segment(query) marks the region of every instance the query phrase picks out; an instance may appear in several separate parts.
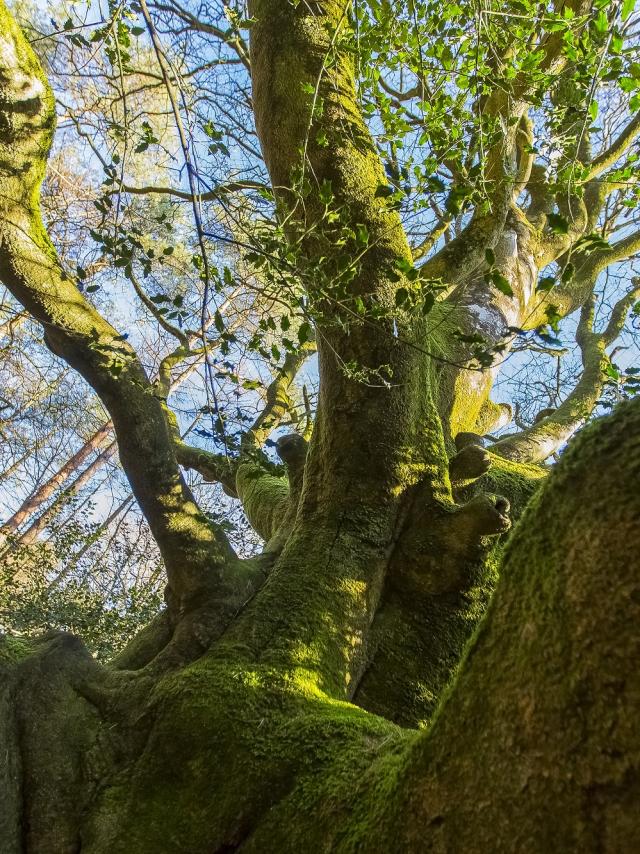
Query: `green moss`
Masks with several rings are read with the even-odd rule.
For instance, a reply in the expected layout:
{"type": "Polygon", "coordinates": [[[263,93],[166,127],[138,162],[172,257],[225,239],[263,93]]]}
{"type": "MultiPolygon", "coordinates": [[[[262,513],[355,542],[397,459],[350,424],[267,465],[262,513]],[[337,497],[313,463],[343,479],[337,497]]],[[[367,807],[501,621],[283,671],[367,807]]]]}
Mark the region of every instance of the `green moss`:
{"type": "Polygon", "coordinates": [[[323,694],[301,669],[285,673],[267,666],[225,662],[212,653],[190,667],[159,682],[144,719],[152,720],[141,759],[119,779],[117,775],[101,793],[99,808],[82,835],[89,851],[96,852],[131,852],[138,854],[215,850],[251,839],[248,850],[300,851],[301,841],[317,833],[319,839],[334,833],[333,818],[346,809],[361,774],[377,759],[401,748],[408,736],[390,723],[323,694]],[[309,823],[302,821],[300,813],[308,813],[309,823]],[[271,847],[260,848],[268,840],[271,847]]]}
{"type": "Polygon", "coordinates": [[[266,471],[259,464],[251,462],[241,463],[238,468],[236,476],[236,489],[243,506],[244,511],[252,526],[263,539],[268,540],[275,534],[283,520],[287,509],[289,494],[289,485],[286,477],[278,477],[266,471]]]}
{"type": "Polygon", "coordinates": [[[491,453],[491,466],[488,472],[476,482],[474,489],[484,492],[494,493],[507,498],[511,505],[511,517],[514,521],[519,518],[529,501],[536,492],[548,474],[550,469],[543,466],[510,461],[491,453]]]}
{"type": "Polygon", "coordinates": [[[4,665],[9,666],[17,663],[27,657],[33,650],[33,644],[29,639],[25,638],[7,635],[0,635],[0,665],[4,665]]]}

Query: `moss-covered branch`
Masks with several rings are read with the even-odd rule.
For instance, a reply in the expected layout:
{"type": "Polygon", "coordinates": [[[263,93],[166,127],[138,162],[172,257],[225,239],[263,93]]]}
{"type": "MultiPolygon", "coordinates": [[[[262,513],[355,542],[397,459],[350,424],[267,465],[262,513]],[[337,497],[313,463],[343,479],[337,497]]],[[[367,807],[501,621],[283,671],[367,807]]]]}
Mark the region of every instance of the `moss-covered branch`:
{"type": "Polygon", "coordinates": [[[55,107],[52,92],[33,51],[3,4],[0,9],[4,45],[0,59],[0,111],[2,115],[0,142],[0,275],[4,284],[44,328],[46,340],[51,349],[79,371],[103,401],[114,423],[122,464],[163,555],[175,597],[180,601],[219,581],[229,549],[224,538],[201,513],[180,474],[163,408],[131,346],[93,307],[62,268],[41,220],[39,194],[55,126],[55,107]]]}

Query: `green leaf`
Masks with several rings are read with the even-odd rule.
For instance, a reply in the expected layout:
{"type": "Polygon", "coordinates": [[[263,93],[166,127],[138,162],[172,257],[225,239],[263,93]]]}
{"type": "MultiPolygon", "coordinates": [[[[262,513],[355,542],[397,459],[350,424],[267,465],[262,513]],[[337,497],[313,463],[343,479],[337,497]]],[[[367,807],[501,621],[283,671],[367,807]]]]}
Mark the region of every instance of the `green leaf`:
{"type": "Polygon", "coordinates": [[[375,194],[374,194],[376,198],[385,198],[391,196],[394,192],[394,188],[389,185],[380,184],[376,189],[375,194]]]}
{"type": "Polygon", "coordinates": [[[596,30],[601,34],[605,34],[608,29],[608,20],[606,14],[604,10],[600,10],[599,15],[595,18],[594,23],[596,30]]]}
{"type": "Polygon", "coordinates": [[[356,234],[357,240],[360,244],[367,245],[369,242],[369,233],[366,225],[356,225],[356,234]]]}
{"type": "Polygon", "coordinates": [[[422,315],[427,315],[432,309],[435,303],[435,297],[433,293],[430,292],[425,295],[422,310],[422,315]]]}
{"type": "Polygon", "coordinates": [[[490,267],[493,267],[495,263],[495,254],[493,250],[489,247],[485,249],[485,259],[487,263],[490,267]]]}
{"type": "Polygon", "coordinates": [[[570,261],[565,267],[562,273],[561,277],[561,281],[566,284],[573,278],[575,271],[575,267],[570,261]]]}
{"type": "Polygon", "coordinates": [[[403,287],[399,287],[395,294],[395,305],[398,307],[404,304],[408,300],[409,294],[408,290],[403,287]]]}
{"type": "Polygon", "coordinates": [[[300,325],[298,332],[298,339],[301,345],[312,339],[312,329],[310,324],[306,321],[300,325]]]}
{"type": "Polygon", "coordinates": [[[567,220],[559,214],[555,213],[551,213],[547,215],[547,222],[552,232],[559,234],[568,234],[569,226],[567,220]]]}
{"type": "Polygon", "coordinates": [[[513,295],[513,291],[508,280],[498,271],[494,270],[490,275],[491,280],[494,285],[499,291],[507,296],[512,297],[513,295]]]}
{"type": "Polygon", "coordinates": [[[620,376],[619,372],[615,366],[611,363],[608,363],[604,368],[605,375],[616,381],[619,380],[620,376]]]}
{"type": "Polygon", "coordinates": [[[543,292],[547,292],[553,289],[555,285],[555,278],[552,276],[545,276],[540,279],[537,286],[537,290],[543,292]]]}
{"type": "Polygon", "coordinates": [[[330,180],[325,178],[323,181],[319,191],[319,195],[320,201],[324,204],[328,206],[332,202],[334,197],[332,190],[332,185],[330,180]]]}

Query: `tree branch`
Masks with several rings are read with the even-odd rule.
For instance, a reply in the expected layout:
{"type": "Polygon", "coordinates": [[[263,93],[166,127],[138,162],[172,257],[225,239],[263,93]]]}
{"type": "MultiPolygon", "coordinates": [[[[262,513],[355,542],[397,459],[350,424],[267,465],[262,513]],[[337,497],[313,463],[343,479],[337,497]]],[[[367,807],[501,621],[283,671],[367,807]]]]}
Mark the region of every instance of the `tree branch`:
{"type": "Polygon", "coordinates": [[[0,209],[0,277],[13,294],[44,327],[46,340],[52,350],[80,372],[102,400],[114,423],[122,464],[163,556],[175,602],[184,603],[203,589],[221,582],[225,562],[232,554],[224,536],[201,513],[179,471],[165,414],[134,351],[122,336],[96,311],[61,267],[54,248],[43,227],[38,198],[55,124],[55,107],[52,92],[36,58],[20,30],[2,4],[0,18],[13,49],[4,52],[0,61],[2,128],[0,135],[1,192],[0,209]]]}
{"type": "Polygon", "coordinates": [[[633,288],[618,301],[613,308],[607,326],[601,334],[593,331],[595,297],[593,293],[583,305],[575,339],[580,347],[583,370],[579,380],[575,387],[558,408],[523,431],[495,443],[491,449],[495,454],[514,461],[535,463],[542,462],[562,447],[585,422],[596,406],[603,389],[605,377],[604,371],[609,361],[605,348],[613,343],[622,329],[630,308],[640,294],[640,285],[636,278],[633,288]]]}
{"type": "Polygon", "coordinates": [[[630,147],[640,134],[640,112],[638,112],[619,135],[608,148],[592,160],[589,165],[587,174],[583,179],[584,182],[590,181],[599,176],[617,162],[630,147]]]}
{"type": "MultiPolygon", "coordinates": [[[[202,202],[213,201],[223,198],[226,194],[248,190],[262,190],[267,189],[263,183],[250,180],[240,180],[221,184],[212,190],[197,194],[197,199],[202,202]]],[[[167,195],[187,201],[194,202],[193,193],[175,188],[146,185],[136,187],[128,184],[124,184],[116,188],[109,190],[109,194],[116,194],[122,192],[137,195],[150,195],[154,194],[167,195]]]]}

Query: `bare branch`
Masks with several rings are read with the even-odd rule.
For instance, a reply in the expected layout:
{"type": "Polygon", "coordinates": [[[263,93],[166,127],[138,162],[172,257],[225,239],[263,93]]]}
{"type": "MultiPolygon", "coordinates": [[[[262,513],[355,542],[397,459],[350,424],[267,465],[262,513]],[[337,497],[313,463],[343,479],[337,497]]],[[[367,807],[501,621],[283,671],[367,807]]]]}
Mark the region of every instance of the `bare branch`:
{"type": "Polygon", "coordinates": [[[606,150],[592,160],[587,174],[583,180],[589,181],[599,176],[617,162],[630,147],[640,134],[640,112],[638,112],[620,134],[606,150]]]}

